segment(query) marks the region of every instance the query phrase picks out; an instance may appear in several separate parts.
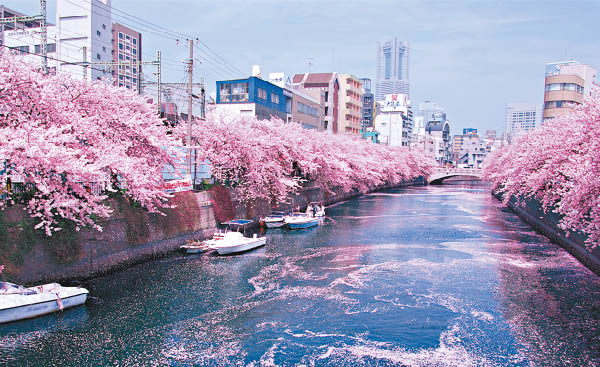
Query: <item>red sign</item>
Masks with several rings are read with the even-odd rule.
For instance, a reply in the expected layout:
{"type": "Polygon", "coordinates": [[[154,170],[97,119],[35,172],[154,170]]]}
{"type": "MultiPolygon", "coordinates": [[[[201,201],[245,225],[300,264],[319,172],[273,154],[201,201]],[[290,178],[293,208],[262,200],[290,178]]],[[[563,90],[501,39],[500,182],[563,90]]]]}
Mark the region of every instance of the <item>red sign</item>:
{"type": "Polygon", "coordinates": [[[164,188],[164,190],[168,193],[173,193],[178,192],[189,191],[193,190],[192,181],[189,179],[184,179],[180,180],[173,180],[165,181],[164,188]]]}

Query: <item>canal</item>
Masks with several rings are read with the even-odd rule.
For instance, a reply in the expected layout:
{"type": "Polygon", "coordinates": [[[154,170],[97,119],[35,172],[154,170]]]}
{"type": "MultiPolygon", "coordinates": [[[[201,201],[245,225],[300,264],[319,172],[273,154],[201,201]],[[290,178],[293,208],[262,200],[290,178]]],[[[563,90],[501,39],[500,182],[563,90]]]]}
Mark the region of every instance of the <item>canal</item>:
{"type": "Polygon", "coordinates": [[[486,185],[466,182],[439,186],[405,188],[371,194],[327,208],[328,217],[319,228],[293,232],[282,230],[269,231],[266,247],[237,256],[219,257],[212,255],[170,256],[85,282],[91,296],[86,306],[27,321],[0,326],[0,365],[29,366],[139,366],[223,366],[228,365],[251,366],[293,365],[318,366],[598,366],[600,362],[600,279],[492,198],[486,185]]]}

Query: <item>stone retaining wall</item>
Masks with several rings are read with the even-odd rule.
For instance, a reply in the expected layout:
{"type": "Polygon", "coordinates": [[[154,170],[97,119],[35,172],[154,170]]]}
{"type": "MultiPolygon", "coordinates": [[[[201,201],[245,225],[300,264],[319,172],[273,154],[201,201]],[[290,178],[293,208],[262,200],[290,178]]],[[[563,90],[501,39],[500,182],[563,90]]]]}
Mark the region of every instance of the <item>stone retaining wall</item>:
{"type": "MultiPolygon", "coordinates": [[[[210,192],[184,192],[175,194],[171,201],[177,208],[165,210],[165,215],[151,214],[141,208],[137,208],[125,199],[110,199],[109,204],[113,210],[113,214],[109,219],[100,221],[103,231],[85,229],[75,234],[77,240],[72,249],[72,254],[59,259],[53,251],[54,247],[43,238],[37,239],[34,244],[24,250],[16,242],[10,251],[22,250],[21,261],[10,261],[8,257],[0,255],[0,264],[6,264],[6,269],[2,275],[2,279],[24,284],[37,284],[44,281],[61,281],[88,278],[148,260],[174,251],[188,239],[204,239],[212,236],[216,227],[215,214],[210,192]]],[[[315,187],[305,187],[286,204],[279,206],[276,210],[290,210],[298,206],[304,209],[309,202],[319,201],[327,205],[357,197],[371,191],[376,191],[392,188],[388,186],[382,186],[371,190],[360,192],[331,194],[315,187]]],[[[251,205],[246,205],[234,199],[229,205],[234,205],[231,211],[236,217],[252,219],[258,225],[259,218],[270,213],[272,208],[267,201],[258,201],[251,205]]],[[[3,214],[4,220],[14,224],[26,221],[28,217],[22,206],[5,209],[3,214]]],[[[425,184],[422,179],[408,181],[395,187],[425,184]]],[[[14,234],[8,237],[14,240],[19,236],[14,234]]]]}
{"type": "MultiPolygon", "coordinates": [[[[600,277],[600,248],[597,248],[592,251],[586,250],[585,244],[586,236],[581,233],[569,233],[568,237],[566,232],[557,226],[561,218],[559,214],[551,212],[544,213],[540,203],[534,200],[527,200],[524,206],[518,206],[515,198],[511,198],[507,205],[519,216],[531,225],[537,230],[569,252],[584,265],[600,277]]],[[[502,200],[502,196],[497,193],[492,193],[497,199],[502,200]]]]}

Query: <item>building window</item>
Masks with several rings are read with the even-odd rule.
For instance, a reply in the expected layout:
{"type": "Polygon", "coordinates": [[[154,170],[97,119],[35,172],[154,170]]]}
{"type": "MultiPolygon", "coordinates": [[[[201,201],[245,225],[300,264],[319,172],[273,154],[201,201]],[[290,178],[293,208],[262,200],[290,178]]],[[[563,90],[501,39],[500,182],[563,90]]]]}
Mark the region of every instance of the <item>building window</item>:
{"type": "Polygon", "coordinates": [[[248,100],[248,84],[247,82],[243,82],[241,83],[232,83],[231,86],[231,101],[234,102],[247,102],[248,100]]]}
{"type": "Polygon", "coordinates": [[[326,91],[324,97],[324,101],[327,102],[328,102],[328,97],[329,93],[330,92],[326,91]]]}
{"type": "Polygon", "coordinates": [[[137,39],[136,38],[132,38],[133,45],[137,45],[136,44],[137,39]]]}
{"type": "Polygon", "coordinates": [[[123,55],[121,54],[119,54],[119,60],[123,60],[123,55]]]}
{"type": "Polygon", "coordinates": [[[137,50],[135,49],[132,50],[133,55],[136,55],[137,54],[137,50]]]}
{"type": "Polygon", "coordinates": [[[101,60],[101,55],[100,54],[96,54],[98,55],[96,56],[98,60],[101,60]]]}
{"type": "Polygon", "coordinates": [[[126,40],[130,40],[130,36],[128,35],[126,35],[125,38],[126,40]]]}
{"type": "Polygon", "coordinates": [[[271,102],[275,104],[279,104],[279,96],[276,94],[275,93],[271,93],[271,102]]]}
{"type": "Polygon", "coordinates": [[[119,49],[122,50],[123,50],[123,44],[121,43],[119,43],[119,49]]]}
{"type": "Polygon", "coordinates": [[[384,73],[385,79],[390,79],[391,75],[391,48],[387,48],[383,50],[384,58],[384,73]]]}
{"type": "Polygon", "coordinates": [[[265,90],[260,88],[258,88],[258,98],[266,100],[267,98],[267,94],[265,90]]]}
{"type": "Polygon", "coordinates": [[[119,39],[123,39],[123,33],[119,32],[118,37],[119,39]]]}
{"type": "Polygon", "coordinates": [[[220,102],[230,102],[231,100],[231,84],[229,83],[222,83],[219,88],[220,102]]]}
{"type": "Polygon", "coordinates": [[[103,46],[102,48],[103,52],[106,52],[106,47],[103,46]]]}
{"type": "Polygon", "coordinates": [[[137,73],[137,69],[135,68],[133,68],[132,71],[134,74],[137,73]]]}
{"type": "Polygon", "coordinates": [[[106,30],[106,26],[107,25],[103,24],[102,25],[103,30],[106,30]]]}
{"type": "Polygon", "coordinates": [[[97,35],[98,36],[100,37],[101,35],[101,33],[98,29],[96,33],[97,35]]]}

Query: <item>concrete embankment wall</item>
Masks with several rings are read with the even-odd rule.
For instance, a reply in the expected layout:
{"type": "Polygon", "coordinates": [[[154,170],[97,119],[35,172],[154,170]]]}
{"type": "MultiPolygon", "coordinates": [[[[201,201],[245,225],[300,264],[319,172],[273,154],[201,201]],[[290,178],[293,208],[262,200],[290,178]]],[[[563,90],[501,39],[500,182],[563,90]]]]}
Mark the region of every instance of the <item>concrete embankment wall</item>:
{"type": "MultiPolygon", "coordinates": [[[[534,200],[526,200],[523,206],[517,205],[517,200],[512,197],[507,204],[513,211],[537,230],[569,252],[583,264],[597,275],[600,276],[600,248],[596,248],[590,252],[585,246],[586,236],[581,233],[576,232],[572,232],[567,236],[566,232],[558,227],[561,217],[558,213],[550,212],[544,213],[540,203],[534,200]]],[[[502,196],[497,193],[492,193],[497,199],[502,200],[502,196]]]]}
{"type": "MultiPolygon", "coordinates": [[[[148,260],[174,251],[188,239],[206,239],[214,233],[217,223],[236,217],[252,219],[258,223],[259,218],[271,212],[271,203],[261,199],[248,205],[231,198],[231,191],[221,188],[221,194],[225,193],[226,199],[214,201],[219,194],[218,190],[212,192],[185,192],[175,194],[171,202],[177,208],[164,210],[165,215],[152,214],[131,204],[125,199],[109,199],[109,204],[113,210],[113,215],[108,219],[99,221],[103,231],[84,229],[78,232],[67,230],[58,232],[50,241],[42,236],[26,235],[33,233],[31,221],[21,206],[15,206],[0,212],[0,264],[6,264],[2,279],[24,284],[35,284],[45,281],[59,281],[88,278],[148,260]]],[[[328,205],[362,195],[368,192],[392,188],[389,186],[381,186],[368,191],[348,193],[327,193],[316,187],[305,187],[287,203],[274,209],[289,210],[295,207],[303,208],[312,201],[320,201],[328,205]]],[[[404,182],[396,187],[424,184],[423,179],[404,182]]]]}

